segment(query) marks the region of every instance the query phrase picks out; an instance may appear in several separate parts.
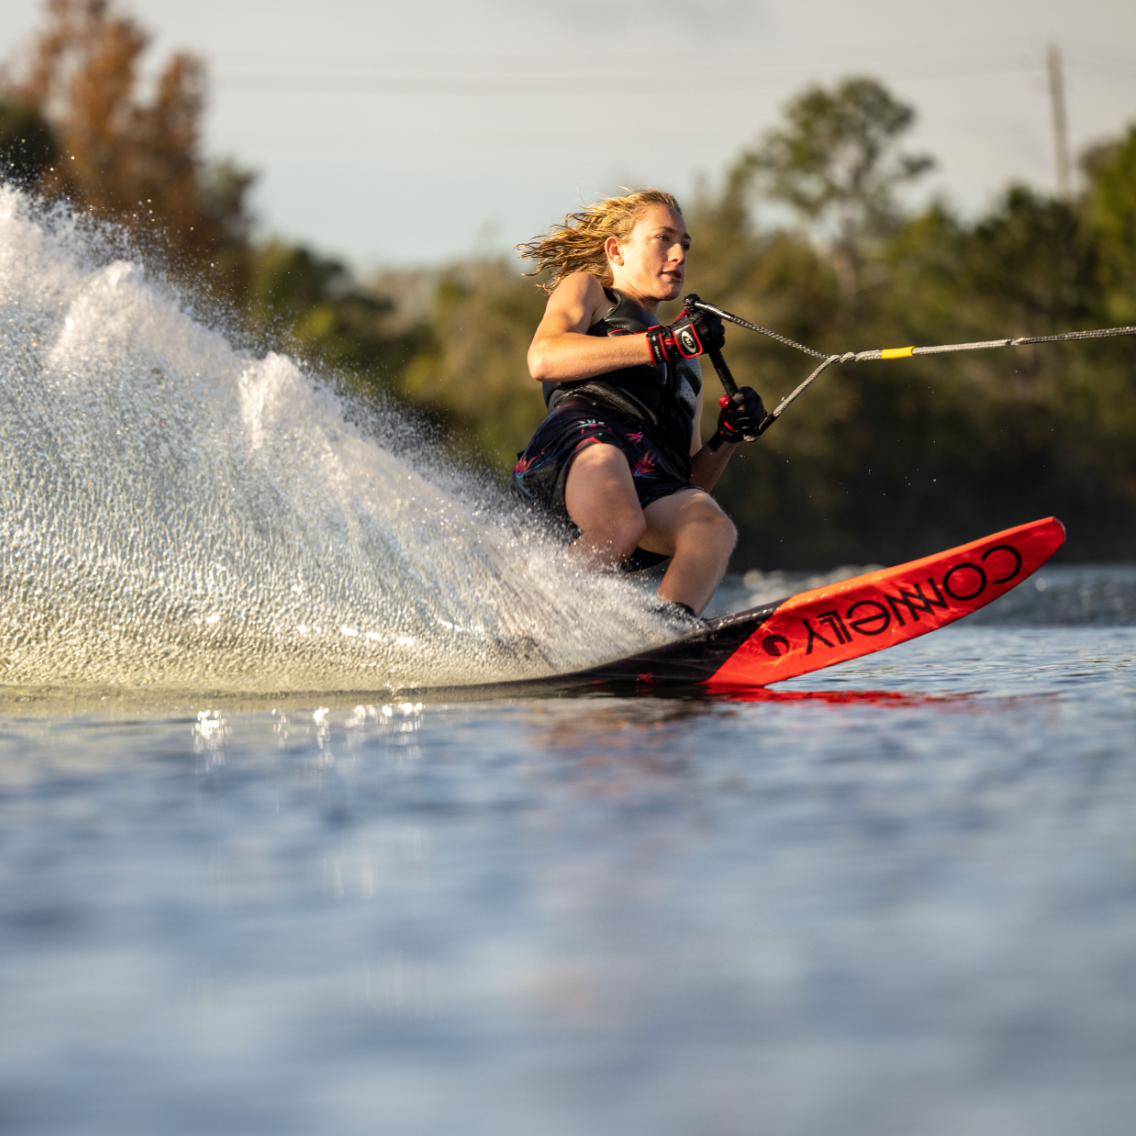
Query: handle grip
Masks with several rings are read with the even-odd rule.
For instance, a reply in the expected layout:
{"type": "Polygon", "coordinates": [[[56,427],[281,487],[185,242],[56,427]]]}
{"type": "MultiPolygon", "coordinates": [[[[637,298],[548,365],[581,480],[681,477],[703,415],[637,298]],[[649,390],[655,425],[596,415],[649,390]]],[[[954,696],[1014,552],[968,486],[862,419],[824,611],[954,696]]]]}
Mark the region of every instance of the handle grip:
{"type": "MultiPolygon", "coordinates": [[[[726,394],[732,399],[738,392],[738,387],[720,350],[707,352],[726,394]]],[[[683,298],[684,307],[690,312],[702,308],[709,310],[717,310],[703,303],[697,294],[689,294],[683,298]]],[[[773,415],[767,414],[755,433],[742,434],[746,442],[756,440],[775,420],[773,415]]]]}
{"type": "Polygon", "coordinates": [[[720,351],[712,351],[708,353],[722,385],[727,395],[731,398],[738,393],[738,388],[726,361],[720,351]]]}
{"type": "MultiPolygon", "coordinates": [[[[707,352],[713,364],[726,394],[731,400],[738,392],[738,387],[723,356],[720,351],[707,352]]],[[[762,424],[757,433],[743,433],[743,439],[748,442],[756,440],[769,420],[768,417],[762,424]]]]}

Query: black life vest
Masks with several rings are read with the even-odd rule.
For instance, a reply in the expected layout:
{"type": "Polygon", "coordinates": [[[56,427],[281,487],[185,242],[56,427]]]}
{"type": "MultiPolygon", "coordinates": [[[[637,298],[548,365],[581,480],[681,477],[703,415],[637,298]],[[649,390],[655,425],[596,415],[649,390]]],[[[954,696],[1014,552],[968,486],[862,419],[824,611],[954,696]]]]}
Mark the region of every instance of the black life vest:
{"type": "MultiPolygon", "coordinates": [[[[690,474],[690,450],[697,397],[702,387],[701,370],[696,360],[681,359],[675,362],[635,365],[574,382],[546,382],[542,384],[546,404],[551,411],[567,399],[588,401],[604,414],[641,429],[684,478],[690,474]]],[[[612,288],[604,288],[605,294],[614,306],[587,331],[588,336],[612,336],[643,333],[660,322],[631,299],[612,288]]]]}

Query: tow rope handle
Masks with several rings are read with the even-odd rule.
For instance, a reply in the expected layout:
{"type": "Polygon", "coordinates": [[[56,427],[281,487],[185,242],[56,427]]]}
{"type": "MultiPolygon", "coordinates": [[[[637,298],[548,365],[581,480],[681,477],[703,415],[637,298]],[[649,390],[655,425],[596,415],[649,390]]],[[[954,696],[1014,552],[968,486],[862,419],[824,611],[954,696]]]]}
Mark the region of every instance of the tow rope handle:
{"type": "MultiPolygon", "coordinates": [[[[708,353],[717,373],[721,383],[730,401],[738,392],[738,387],[723,356],[720,351],[712,351],[708,353]]],[[[755,433],[742,433],[743,440],[747,442],[755,441],[775,419],[767,413],[755,433]]]]}
{"type": "MultiPolygon", "coordinates": [[[[721,351],[713,350],[707,352],[726,394],[732,402],[734,396],[738,394],[738,386],[721,351]]],[[[683,307],[691,313],[700,309],[717,313],[718,309],[704,303],[697,294],[689,294],[683,298],[683,307]]],[[[743,434],[743,439],[748,442],[756,440],[775,419],[768,412],[756,432],[743,434]]]]}

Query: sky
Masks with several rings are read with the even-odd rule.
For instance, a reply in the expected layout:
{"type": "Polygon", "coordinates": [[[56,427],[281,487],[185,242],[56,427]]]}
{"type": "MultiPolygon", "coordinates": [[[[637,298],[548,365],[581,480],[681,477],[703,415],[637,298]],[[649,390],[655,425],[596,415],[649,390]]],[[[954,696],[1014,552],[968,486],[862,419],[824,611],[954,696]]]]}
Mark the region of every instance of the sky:
{"type": "MultiPolygon", "coordinates": [[[[1051,113],[1043,63],[1047,44],[1056,44],[1062,54],[1071,148],[1075,153],[1136,123],[1136,4],[1129,0],[954,0],[950,3],[904,0],[560,0],[415,0],[414,4],[369,0],[115,0],[154,37],[148,58],[151,69],[175,50],[191,50],[206,61],[211,82],[204,148],[210,156],[231,158],[258,175],[252,199],[262,235],[277,234],[346,259],[359,270],[436,263],[509,249],[583,203],[626,186],[654,184],[688,198],[701,185],[715,185],[737,154],[778,123],[784,103],[810,83],[831,84],[850,75],[876,76],[919,113],[906,148],[932,154],[939,163],[917,194],[942,196],[966,215],[987,208],[1012,179],[1050,190],[1055,184],[1051,113]]],[[[17,60],[41,17],[39,0],[0,0],[0,59],[17,60]]]]}

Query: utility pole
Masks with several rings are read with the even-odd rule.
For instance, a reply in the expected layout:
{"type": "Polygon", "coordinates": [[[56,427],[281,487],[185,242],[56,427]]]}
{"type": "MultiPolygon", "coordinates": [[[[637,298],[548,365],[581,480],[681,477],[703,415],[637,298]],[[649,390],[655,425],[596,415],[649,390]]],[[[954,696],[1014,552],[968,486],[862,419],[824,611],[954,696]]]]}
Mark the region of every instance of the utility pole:
{"type": "Polygon", "coordinates": [[[1047,49],[1046,60],[1052,119],[1057,188],[1059,197],[1067,201],[1071,195],[1070,166],[1062,60],[1058,47],[1052,43],[1047,49]]]}

